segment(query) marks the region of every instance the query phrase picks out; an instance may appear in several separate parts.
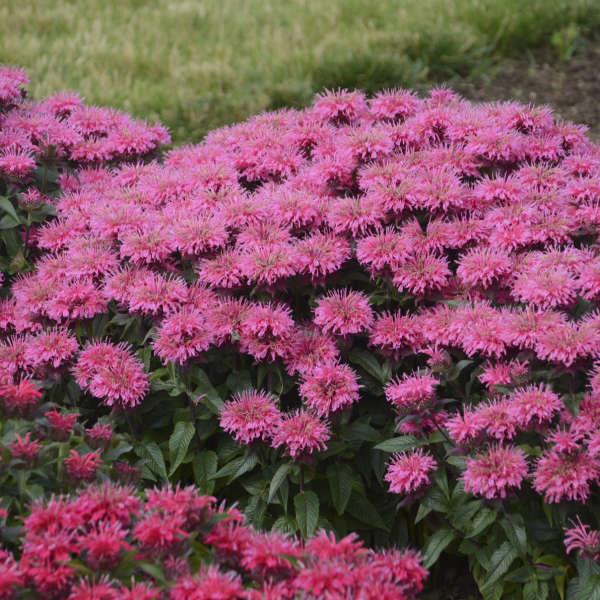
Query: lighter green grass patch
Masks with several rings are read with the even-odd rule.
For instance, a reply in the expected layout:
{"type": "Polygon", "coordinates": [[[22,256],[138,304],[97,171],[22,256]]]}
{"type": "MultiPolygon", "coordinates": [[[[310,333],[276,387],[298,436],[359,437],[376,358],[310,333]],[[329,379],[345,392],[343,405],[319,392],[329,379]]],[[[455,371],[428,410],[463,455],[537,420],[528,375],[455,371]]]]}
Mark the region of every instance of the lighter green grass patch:
{"type": "Polygon", "coordinates": [[[398,85],[417,85],[479,71],[499,57],[518,54],[549,42],[567,27],[586,34],[600,28],[600,2],[591,0],[114,0],[4,0],[0,5],[0,62],[21,65],[29,70],[35,97],[64,89],[78,90],[89,102],[119,107],[149,119],[160,119],[170,127],[177,141],[197,140],[209,129],[244,118],[250,114],[282,106],[301,106],[323,87],[359,87],[371,90],[398,85]]]}

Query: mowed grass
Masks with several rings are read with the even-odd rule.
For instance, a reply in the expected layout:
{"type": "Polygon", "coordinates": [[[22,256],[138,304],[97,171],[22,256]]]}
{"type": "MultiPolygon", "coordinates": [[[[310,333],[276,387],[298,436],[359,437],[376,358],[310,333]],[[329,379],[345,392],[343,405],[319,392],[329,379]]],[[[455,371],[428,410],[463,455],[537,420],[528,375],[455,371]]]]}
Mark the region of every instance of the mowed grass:
{"type": "Polygon", "coordinates": [[[239,120],[259,111],[287,106],[300,106],[310,101],[314,93],[325,88],[356,87],[370,91],[393,86],[418,86],[481,72],[502,57],[518,55],[544,45],[554,45],[559,52],[566,52],[574,37],[596,32],[600,27],[600,0],[146,0],[1,0],[0,5],[0,62],[26,67],[32,79],[31,92],[38,97],[62,89],[78,90],[88,102],[118,107],[148,119],[159,119],[170,127],[176,141],[196,141],[209,129],[239,120]]]}

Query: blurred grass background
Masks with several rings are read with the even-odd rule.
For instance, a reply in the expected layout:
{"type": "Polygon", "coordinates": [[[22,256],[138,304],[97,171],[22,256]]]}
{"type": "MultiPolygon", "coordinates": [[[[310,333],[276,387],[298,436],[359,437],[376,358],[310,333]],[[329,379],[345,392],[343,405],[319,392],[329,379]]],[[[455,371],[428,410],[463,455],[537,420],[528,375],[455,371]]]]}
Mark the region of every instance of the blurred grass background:
{"type": "Polygon", "coordinates": [[[416,87],[460,77],[477,77],[505,58],[515,58],[542,47],[552,48],[559,57],[568,57],[578,39],[600,32],[600,0],[70,0],[0,0],[0,62],[24,66],[32,78],[31,92],[37,96],[70,88],[81,93],[88,102],[119,107],[146,119],[159,119],[170,127],[176,141],[196,141],[208,130],[266,109],[307,104],[317,90],[335,87],[358,87],[370,91],[398,85],[416,87]]]}

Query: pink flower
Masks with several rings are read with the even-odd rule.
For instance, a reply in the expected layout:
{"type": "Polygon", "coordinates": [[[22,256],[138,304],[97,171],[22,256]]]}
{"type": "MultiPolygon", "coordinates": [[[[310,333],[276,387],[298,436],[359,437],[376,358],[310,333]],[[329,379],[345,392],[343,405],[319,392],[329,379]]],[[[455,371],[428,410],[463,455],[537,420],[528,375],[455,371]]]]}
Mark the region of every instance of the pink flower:
{"type": "Polygon", "coordinates": [[[389,488],[392,493],[407,495],[411,495],[428,485],[430,481],[430,473],[436,469],[437,464],[433,457],[421,449],[417,449],[403,453],[394,455],[389,465],[384,479],[390,484],[389,488]]]}
{"type": "Polygon", "coordinates": [[[334,340],[330,335],[323,333],[316,327],[309,326],[307,327],[297,327],[289,340],[288,351],[284,359],[288,373],[292,375],[299,373],[301,374],[310,372],[319,365],[338,362],[339,352],[334,340]]]}
{"type": "Polygon", "coordinates": [[[216,566],[211,566],[201,570],[197,576],[193,577],[187,577],[177,580],[171,589],[169,595],[169,600],[214,600],[218,598],[221,600],[241,600],[244,596],[244,592],[239,575],[231,573],[226,574],[219,571],[216,566]]]}
{"type": "Polygon", "coordinates": [[[472,287],[479,286],[483,288],[489,288],[496,278],[509,273],[512,267],[512,262],[508,254],[491,248],[482,247],[470,250],[461,257],[457,272],[459,279],[465,284],[472,287]]]}
{"type": "Polygon", "coordinates": [[[10,415],[25,416],[35,408],[42,397],[42,394],[31,380],[27,379],[23,379],[17,384],[8,383],[4,384],[0,384],[0,402],[5,411],[10,415]]]}
{"type": "Polygon", "coordinates": [[[415,374],[406,374],[400,379],[393,380],[386,385],[385,390],[385,394],[386,398],[400,414],[408,414],[422,411],[429,408],[435,397],[435,388],[440,382],[429,374],[415,374]]]}
{"type": "Polygon", "coordinates": [[[286,305],[257,304],[252,306],[245,312],[240,327],[240,349],[258,360],[274,360],[278,357],[284,357],[287,352],[289,338],[293,332],[294,324],[290,310],[286,305]]]}
{"type": "Polygon", "coordinates": [[[509,447],[494,446],[485,453],[467,460],[467,466],[462,478],[466,492],[492,499],[505,499],[508,494],[521,487],[523,480],[527,475],[528,469],[525,455],[520,449],[509,447]]]}
{"type": "Polygon", "coordinates": [[[229,401],[224,404],[220,418],[220,424],[223,429],[234,436],[237,442],[248,444],[255,441],[269,441],[281,420],[282,416],[277,406],[275,398],[268,393],[251,390],[247,390],[237,394],[229,401]]]}
{"type": "Polygon", "coordinates": [[[542,384],[538,386],[530,386],[516,390],[511,396],[509,401],[508,408],[509,413],[514,416],[520,428],[525,429],[534,425],[546,424],[552,419],[555,414],[563,408],[563,404],[558,395],[554,393],[546,386],[542,384]]]}
{"type": "Polygon", "coordinates": [[[393,271],[393,283],[398,289],[402,291],[406,290],[417,296],[422,296],[434,291],[440,290],[446,286],[451,273],[445,258],[436,256],[431,253],[422,252],[409,258],[395,267],[393,271]]]}
{"type": "Polygon", "coordinates": [[[321,417],[327,417],[332,413],[351,407],[359,398],[359,386],[356,373],[347,365],[338,363],[323,363],[307,373],[303,374],[303,379],[299,390],[307,407],[321,417]]]}
{"type": "Polygon", "coordinates": [[[134,356],[126,345],[114,345],[104,342],[96,342],[88,345],[80,354],[74,372],[77,383],[93,396],[102,400],[108,406],[116,405],[122,408],[132,408],[139,404],[149,389],[148,379],[139,360],[134,356]]]}
{"type": "Polygon", "coordinates": [[[581,557],[589,560],[598,561],[600,558],[600,531],[592,530],[587,524],[583,524],[577,516],[577,520],[572,527],[565,530],[565,548],[569,554],[574,551],[577,551],[581,557]]]}
{"type": "Polygon", "coordinates": [[[121,526],[118,522],[104,522],[99,524],[93,529],[80,537],[79,542],[80,551],[85,552],[85,562],[91,569],[104,571],[113,569],[117,566],[121,559],[122,553],[130,548],[129,544],[125,540],[128,531],[121,526]]]}
{"type": "Polygon", "coordinates": [[[363,95],[359,92],[352,92],[341,89],[337,91],[326,91],[325,93],[318,95],[315,101],[313,111],[316,117],[322,120],[330,121],[335,124],[343,124],[353,122],[363,115],[368,110],[366,101],[363,95]]]}
{"type": "Polygon", "coordinates": [[[272,578],[277,579],[288,577],[296,570],[291,559],[301,559],[301,549],[298,543],[276,532],[257,534],[251,537],[242,555],[241,566],[260,579],[272,578]]]}
{"type": "Polygon", "coordinates": [[[197,356],[202,352],[208,349],[214,340],[213,334],[207,320],[199,310],[183,308],[181,310],[165,318],[158,329],[153,346],[155,354],[165,362],[174,362],[182,365],[188,360],[197,356]]]}
{"type": "Polygon", "coordinates": [[[533,484],[535,490],[539,493],[544,495],[545,503],[556,503],[567,499],[580,502],[586,502],[590,493],[590,485],[600,477],[600,463],[583,453],[563,454],[550,450],[545,453],[536,463],[533,484]]]}
{"type": "Polygon", "coordinates": [[[272,447],[277,448],[284,445],[287,452],[293,460],[305,457],[315,452],[324,450],[331,434],[327,424],[317,417],[306,411],[300,410],[286,415],[275,430],[272,439],[272,447]]]}
{"type": "Polygon", "coordinates": [[[28,432],[22,437],[17,434],[14,441],[8,447],[13,458],[22,460],[26,463],[32,464],[38,455],[41,448],[40,442],[30,439],[31,433],[28,432]]]}
{"type": "Polygon", "coordinates": [[[67,475],[72,479],[78,482],[88,482],[93,480],[96,476],[97,471],[102,462],[100,454],[96,452],[93,452],[81,455],[73,448],[64,462],[67,475]]]}
{"type": "Polygon", "coordinates": [[[23,151],[7,149],[0,154],[0,172],[4,173],[7,176],[19,179],[26,177],[34,171],[36,167],[36,163],[33,157],[23,151]]]}
{"type": "Polygon", "coordinates": [[[318,300],[314,320],[315,324],[321,327],[323,331],[337,335],[357,334],[369,328],[373,319],[373,314],[367,297],[363,293],[346,290],[332,292],[318,300]]]}
{"type": "Polygon", "coordinates": [[[42,333],[28,339],[25,351],[25,359],[30,367],[36,369],[44,366],[48,366],[56,369],[69,360],[75,353],[78,349],[79,345],[75,337],[65,330],[56,329],[42,333]]]}

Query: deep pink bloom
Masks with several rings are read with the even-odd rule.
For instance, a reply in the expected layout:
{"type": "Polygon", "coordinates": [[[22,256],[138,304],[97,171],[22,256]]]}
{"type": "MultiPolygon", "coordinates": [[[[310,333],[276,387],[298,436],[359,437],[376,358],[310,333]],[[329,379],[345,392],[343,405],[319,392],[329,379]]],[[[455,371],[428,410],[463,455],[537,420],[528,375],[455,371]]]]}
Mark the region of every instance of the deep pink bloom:
{"type": "Polygon", "coordinates": [[[583,524],[579,518],[574,522],[572,527],[565,530],[565,537],[564,541],[566,550],[569,554],[576,550],[583,558],[596,561],[600,560],[600,531],[592,530],[587,524],[583,524]]]}
{"type": "Polygon", "coordinates": [[[589,497],[591,484],[600,478],[600,463],[596,460],[583,453],[563,454],[553,450],[548,451],[537,461],[534,474],[533,486],[537,492],[544,495],[545,503],[556,503],[566,499],[585,503],[589,497]]]}
{"type": "Polygon", "coordinates": [[[286,415],[275,430],[272,439],[272,446],[276,448],[283,446],[293,460],[307,456],[315,452],[324,450],[331,435],[330,431],[326,423],[309,412],[300,410],[286,415]]]}
{"type": "Polygon", "coordinates": [[[359,398],[359,386],[356,374],[348,365],[332,362],[319,365],[310,371],[303,374],[303,380],[300,386],[299,390],[307,407],[313,411],[319,416],[326,417],[332,413],[351,407],[359,398]]]}
{"type": "Polygon", "coordinates": [[[17,434],[14,441],[8,446],[12,457],[23,461],[30,464],[34,462],[41,448],[41,443],[31,439],[31,433],[28,432],[22,437],[17,434]]]}
{"type": "Polygon", "coordinates": [[[69,455],[64,461],[66,471],[69,477],[78,482],[82,481],[87,482],[92,481],[95,477],[98,469],[102,462],[100,454],[96,452],[93,452],[81,455],[74,449],[70,451],[69,455]]]}
{"type": "Polygon", "coordinates": [[[360,333],[369,328],[373,319],[373,314],[367,297],[363,293],[346,290],[332,292],[318,300],[314,319],[315,324],[321,327],[323,331],[337,335],[344,335],[360,333]]]}
{"type": "Polygon", "coordinates": [[[213,333],[206,318],[199,310],[184,308],[179,311],[165,318],[158,329],[153,346],[154,352],[165,362],[173,362],[182,364],[209,348],[214,339],[213,333]]]}
{"type": "Polygon", "coordinates": [[[440,382],[429,374],[406,374],[401,378],[393,380],[386,385],[385,390],[386,398],[400,414],[408,414],[422,411],[429,408],[435,396],[435,388],[440,382]]]}
{"type": "Polygon", "coordinates": [[[237,442],[247,444],[259,440],[268,441],[273,435],[281,420],[282,416],[277,405],[275,397],[268,393],[251,390],[247,390],[237,394],[230,400],[224,404],[220,418],[220,424],[223,429],[234,436],[237,442]]]}
{"type": "Polygon", "coordinates": [[[497,446],[490,448],[487,452],[467,460],[467,467],[462,477],[465,491],[490,499],[504,499],[509,494],[520,488],[524,479],[527,475],[528,469],[525,454],[518,448],[497,446]]]}
{"type": "Polygon", "coordinates": [[[115,345],[105,342],[90,343],[80,354],[77,363],[74,368],[74,373],[77,383],[94,397],[102,399],[107,406],[115,405],[124,408],[131,408],[139,404],[149,389],[149,383],[140,361],[134,356],[126,345],[115,345]]]}
{"type": "Polygon", "coordinates": [[[394,455],[387,469],[385,480],[390,484],[389,488],[392,493],[407,495],[411,495],[428,485],[430,481],[430,473],[436,469],[437,463],[431,455],[421,449],[394,455]]]}

